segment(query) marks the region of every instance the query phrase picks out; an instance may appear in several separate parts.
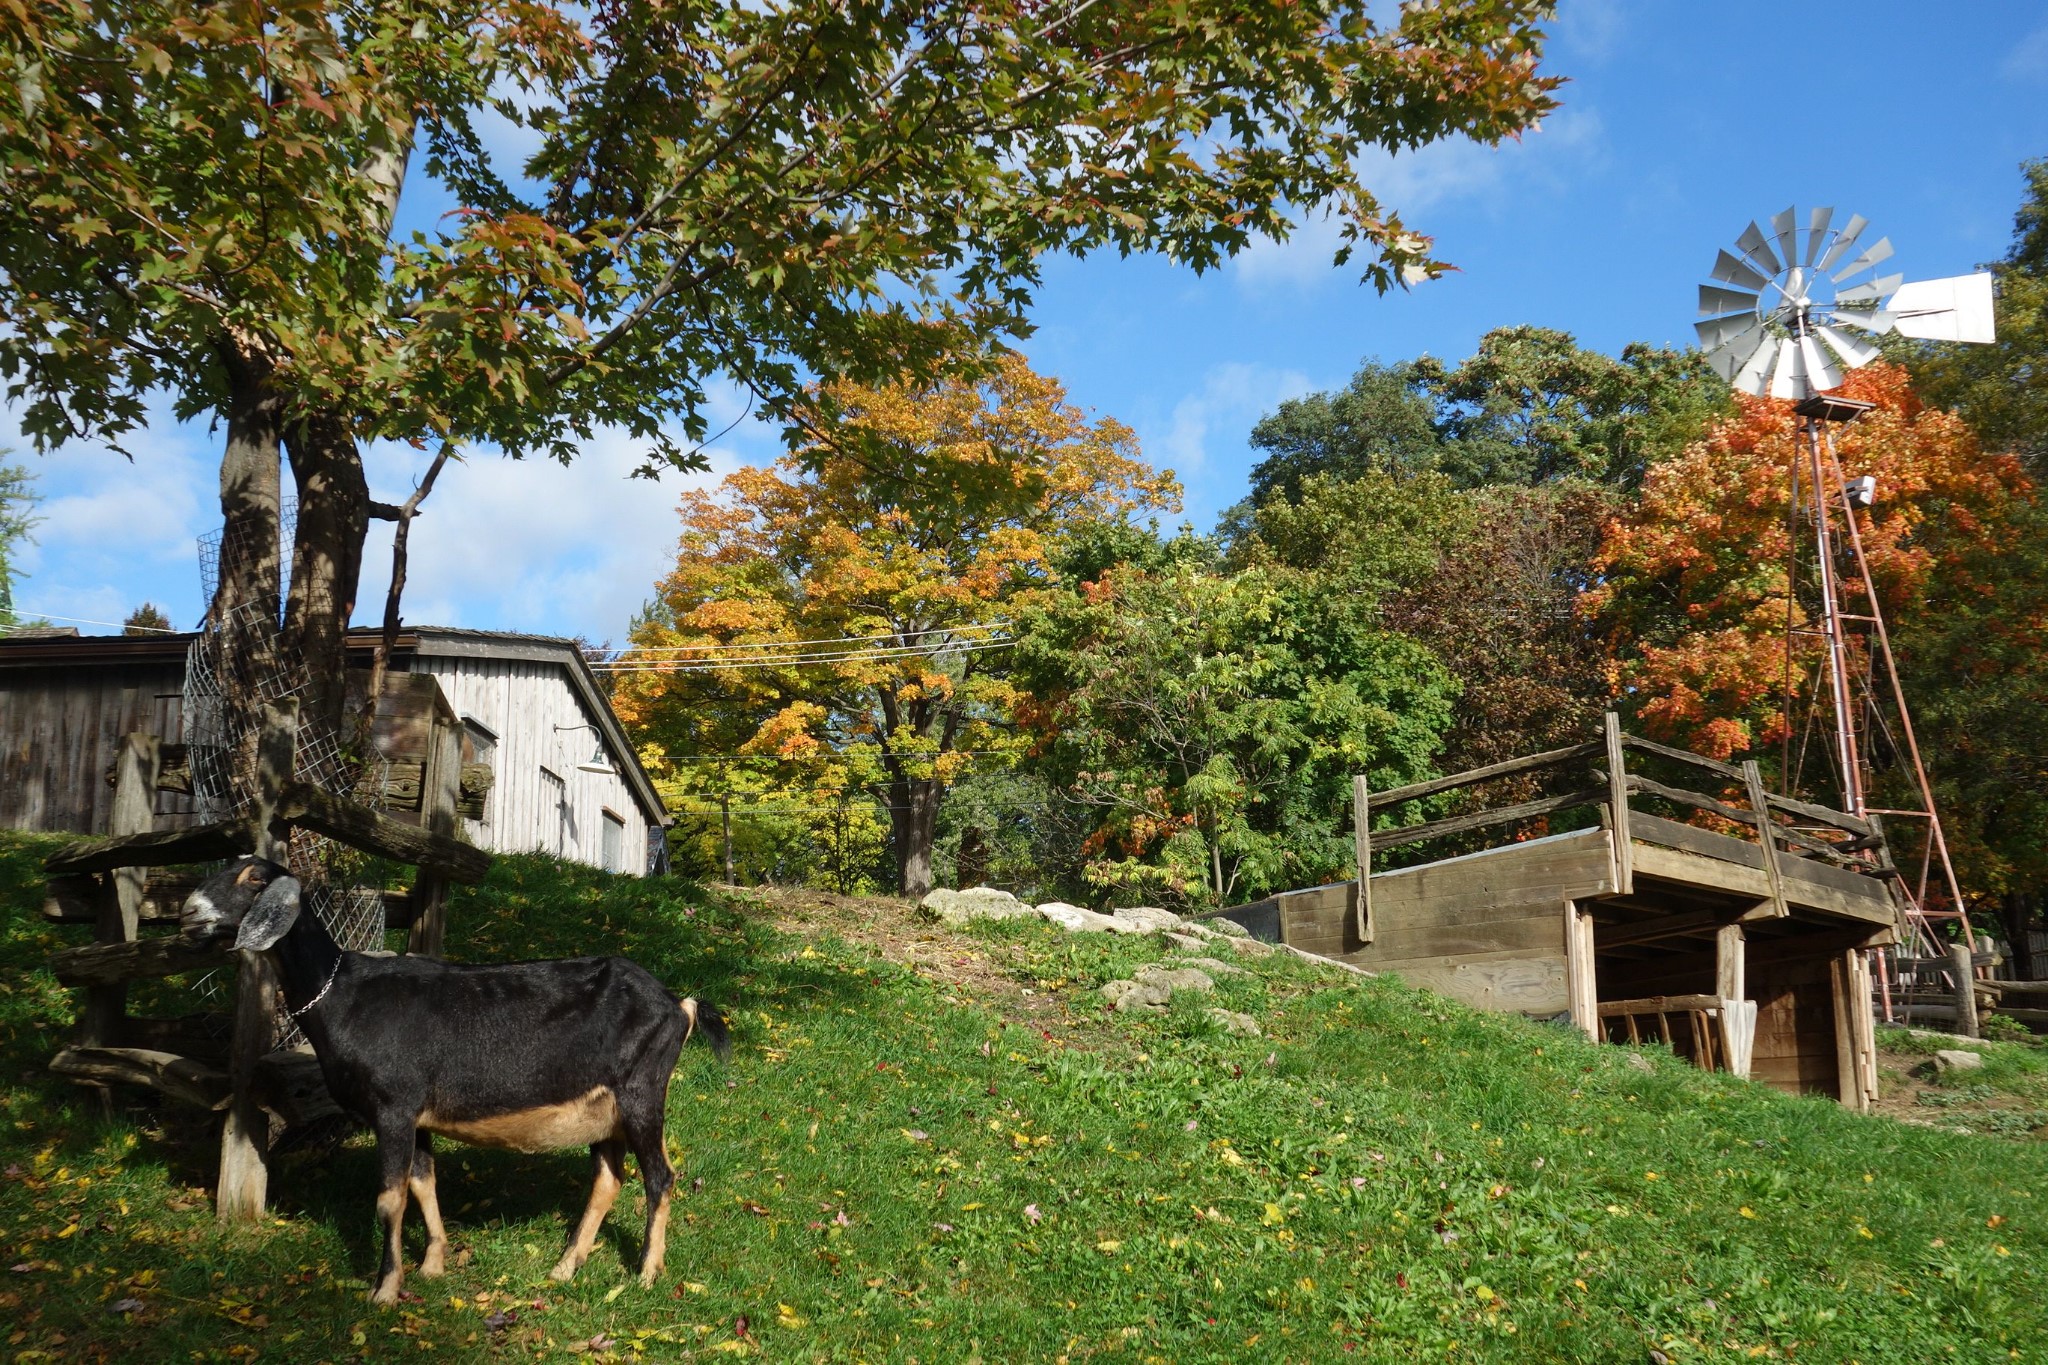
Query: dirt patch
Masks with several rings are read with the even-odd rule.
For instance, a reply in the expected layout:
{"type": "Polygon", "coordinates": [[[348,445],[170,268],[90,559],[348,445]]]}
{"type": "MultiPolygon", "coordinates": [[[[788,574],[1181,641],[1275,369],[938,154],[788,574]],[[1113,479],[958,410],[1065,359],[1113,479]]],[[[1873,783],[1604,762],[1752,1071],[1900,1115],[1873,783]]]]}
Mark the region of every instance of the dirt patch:
{"type": "Polygon", "coordinates": [[[850,897],[806,888],[719,888],[716,893],[724,903],[743,914],[763,919],[776,929],[809,940],[832,936],[912,971],[942,987],[953,999],[987,1008],[1006,1021],[1048,1032],[1062,1030],[1061,1041],[1082,1050],[1099,1050],[1115,1040],[1095,1030],[1079,1038],[1064,1037],[1064,1030],[1081,1018],[1094,1018],[1102,1009],[1094,994],[1028,984],[1012,971],[997,948],[993,953],[987,941],[924,918],[913,901],[888,897],[850,897]]]}
{"type": "Polygon", "coordinates": [[[2048,1114],[2037,1100],[1979,1085],[1935,1084],[1931,1075],[1931,1058],[1924,1054],[1878,1050],[1879,1094],[1871,1112],[1906,1123],[1949,1131],[2023,1139],[2048,1140],[2048,1114]]]}

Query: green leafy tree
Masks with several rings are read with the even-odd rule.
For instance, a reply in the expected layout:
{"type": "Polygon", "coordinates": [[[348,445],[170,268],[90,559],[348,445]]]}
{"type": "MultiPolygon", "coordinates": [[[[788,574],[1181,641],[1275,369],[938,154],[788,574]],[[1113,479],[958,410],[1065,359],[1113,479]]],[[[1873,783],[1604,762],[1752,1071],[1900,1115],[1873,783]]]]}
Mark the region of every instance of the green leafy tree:
{"type": "Polygon", "coordinates": [[[2019,455],[2037,480],[2048,476],[2048,157],[2022,163],[2026,194],[2015,216],[2014,241],[2006,257],[1986,267],[1996,276],[1996,343],[1985,345],[1895,342],[1890,349],[1909,364],[1917,391],[1930,403],[1959,411],[1987,449],[2019,455]]]}
{"type": "Polygon", "coordinates": [[[1248,507],[1234,510],[1227,523],[1233,529],[1242,529],[1252,507],[1297,497],[1304,479],[1316,474],[1341,481],[1372,474],[1402,474],[1436,468],[1442,445],[1435,406],[1419,382],[1416,365],[1367,361],[1343,389],[1287,400],[1253,427],[1249,444],[1266,455],[1251,471],[1248,507]]]}
{"type": "Polygon", "coordinates": [[[32,510],[37,501],[30,472],[21,466],[0,465],[0,631],[16,624],[14,613],[14,587],[19,571],[15,566],[15,557],[20,547],[27,542],[37,520],[32,510]]]}
{"type": "Polygon", "coordinates": [[[796,416],[811,381],[927,381],[965,352],[1020,334],[1047,253],[1150,250],[1206,270],[1258,238],[1285,237],[1297,212],[1327,206],[1375,285],[1438,273],[1428,246],[1358,178],[1362,149],[1406,150],[1454,134],[1491,142],[1529,128],[1552,108],[1556,80],[1537,69],[1550,0],[1472,0],[1405,7],[1388,23],[1364,3],[970,0],[793,3],[485,0],[422,7],[365,0],[126,0],[0,7],[0,150],[10,210],[0,222],[0,373],[38,446],[132,433],[152,392],[223,423],[221,603],[274,605],[313,671],[312,715],[339,717],[344,630],[354,603],[367,520],[403,510],[371,502],[360,447],[373,438],[573,458],[602,422],[645,441],[651,466],[700,467],[707,385],[727,375],[774,415],[796,416]],[[460,209],[421,233],[395,234],[399,192],[426,186],[460,209]],[[288,601],[275,557],[283,451],[299,506],[288,601]],[[515,124],[528,151],[508,163],[485,140],[492,119],[515,124]]]}
{"type": "Polygon", "coordinates": [[[170,632],[172,628],[171,621],[163,609],[150,602],[145,602],[130,613],[124,622],[122,633],[127,636],[143,636],[170,632]]]}
{"type": "Polygon", "coordinates": [[[1729,407],[1729,389],[1696,352],[1676,352],[1632,342],[1617,359],[1578,346],[1570,334],[1542,327],[1518,326],[1487,332],[1475,354],[1454,368],[1427,357],[1415,363],[1416,380],[1437,402],[1437,428],[1443,443],[1440,467],[1462,486],[1535,485],[1574,479],[1633,489],[1656,460],[1679,452],[1729,407]]]}

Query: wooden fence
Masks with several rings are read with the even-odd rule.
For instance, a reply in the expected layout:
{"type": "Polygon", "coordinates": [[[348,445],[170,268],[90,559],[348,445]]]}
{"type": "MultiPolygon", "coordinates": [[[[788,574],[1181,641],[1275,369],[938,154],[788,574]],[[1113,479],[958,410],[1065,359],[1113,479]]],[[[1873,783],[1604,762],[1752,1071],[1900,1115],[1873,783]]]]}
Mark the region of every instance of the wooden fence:
{"type": "Polygon", "coordinates": [[[428,733],[421,772],[421,823],[416,826],[295,779],[297,705],[289,702],[268,708],[258,746],[257,794],[248,817],[170,831],[154,830],[151,805],[165,775],[165,747],[154,736],[133,733],[124,739],[115,765],[111,836],[69,843],[44,862],[50,880],[45,915],[64,922],[92,919],[96,942],[56,952],[51,964],[60,983],[84,990],[76,1041],[53,1059],[52,1070],[91,1085],[135,1084],[180,1102],[224,1113],[216,1210],[224,1221],[260,1217],[267,1199],[270,1113],[289,1126],[335,1113],[310,1052],[277,1050],[280,990],[267,957],[234,953],[224,940],[195,941],[178,934],[143,936],[142,927],[176,927],[185,881],[159,882],[151,899],[149,871],[254,854],[282,861],[292,829],[304,828],[358,850],[415,866],[419,872],[409,896],[383,895],[388,921],[410,926],[409,951],[439,956],[445,940],[445,898],[449,883],[481,881],[491,856],[455,837],[462,794],[460,730],[443,702],[428,733]],[[235,1006],[230,1015],[138,1020],[125,1012],[129,983],[227,967],[236,968],[235,1006]]]}

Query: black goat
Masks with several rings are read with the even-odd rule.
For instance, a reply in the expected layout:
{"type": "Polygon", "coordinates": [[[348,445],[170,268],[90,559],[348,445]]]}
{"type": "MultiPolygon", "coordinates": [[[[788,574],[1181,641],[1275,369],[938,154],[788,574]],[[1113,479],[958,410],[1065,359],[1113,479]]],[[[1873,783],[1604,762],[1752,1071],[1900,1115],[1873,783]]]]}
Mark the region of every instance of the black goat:
{"type": "Polygon", "coordinates": [[[622,957],[587,958],[463,967],[429,959],[343,952],[313,914],[300,914],[300,883],[275,862],[245,856],[203,883],[186,901],[182,918],[186,934],[209,935],[236,929],[236,949],[275,954],[286,1002],[311,1043],[332,1098],[374,1131],[383,1173],[376,1207],[384,1236],[383,1260],[370,1298],[381,1305],[396,1301],[402,1279],[401,1230],[408,1191],[419,1203],[428,1238],[420,1273],[442,1274],[447,1240],[438,1208],[430,1133],[469,1143],[532,1152],[589,1145],[595,1179],[587,1209],[552,1277],[566,1281],[584,1263],[621,1186],[625,1150],[631,1148],[645,1187],[648,1219],[640,1282],[650,1285],[662,1270],[673,1173],[664,1149],[664,1111],[671,1072],[687,1038],[700,1031],[723,1059],[730,1052],[725,1020],[710,1003],[672,996],[647,970],[622,957]]]}

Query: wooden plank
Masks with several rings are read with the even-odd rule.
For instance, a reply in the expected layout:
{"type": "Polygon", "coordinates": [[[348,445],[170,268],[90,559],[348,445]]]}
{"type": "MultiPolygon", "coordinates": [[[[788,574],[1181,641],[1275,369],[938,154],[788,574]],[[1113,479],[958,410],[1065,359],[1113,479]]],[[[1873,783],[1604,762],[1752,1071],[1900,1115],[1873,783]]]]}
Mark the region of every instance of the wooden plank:
{"type": "Polygon", "coordinates": [[[1440,994],[1477,1008],[1498,1012],[1550,1016],[1569,1010],[1564,954],[1540,955],[1520,951],[1463,958],[1444,957],[1408,960],[1374,968],[1400,976],[1409,985],[1440,994]]]}
{"type": "Polygon", "coordinates": [[[1746,934],[1741,924],[1724,924],[1717,928],[1715,945],[1716,979],[1715,992],[1725,998],[1742,999],[1747,998],[1746,963],[1746,934]]]}
{"type": "Polygon", "coordinates": [[[1633,844],[1631,832],[1631,813],[1628,802],[1630,785],[1618,716],[1611,710],[1604,713],[1604,750],[1608,771],[1609,789],[1607,807],[1608,823],[1613,835],[1614,879],[1618,894],[1633,895],[1633,844]]]}
{"type": "Polygon", "coordinates": [[[1847,813],[1782,795],[1770,794],[1767,802],[1774,809],[1864,837],[1878,836],[1878,830],[1875,824],[1847,813]]]}
{"type": "MultiPolygon", "coordinates": [[[[109,814],[109,833],[116,838],[153,832],[155,779],[159,760],[155,736],[134,731],[123,738],[115,763],[115,790],[109,814]]],[[[133,866],[113,870],[102,878],[96,937],[100,943],[127,943],[137,939],[146,870],[133,866]]],[[[79,1021],[79,1042],[86,1047],[108,1047],[118,1042],[126,1003],[125,980],[87,988],[79,1021]]]]}
{"type": "Polygon", "coordinates": [[[231,960],[229,949],[219,940],[197,943],[180,937],[166,936],[140,939],[127,943],[95,944],[60,950],[50,956],[50,967],[60,984],[70,987],[88,987],[128,981],[160,978],[221,967],[231,960]]]}
{"type": "Polygon", "coordinates": [[[492,855],[453,837],[409,826],[358,804],[336,798],[308,783],[293,783],[278,810],[279,819],[308,828],[356,848],[439,872],[450,880],[468,884],[479,882],[488,874],[492,855]]]}
{"type": "Polygon", "coordinates": [[[1485,829],[1560,811],[1599,804],[1606,794],[1606,788],[1585,789],[1558,796],[1548,797],[1490,811],[1480,811],[1374,834],[1374,847],[1388,849],[1433,838],[1485,829]]]}
{"type": "MultiPolygon", "coordinates": [[[[460,795],[461,757],[461,729],[451,718],[435,727],[430,742],[432,746],[424,782],[427,795],[422,807],[427,834],[455,843],[460,795]]],[[[407,945],[410,952],[439,959],[445,944],[445,909],[449,880],[441,871],[423,868],[412,895],[414,914],[407,945]]]]}
{"type": "Polygon", "coordinates": [[[1777,917],[1789,917],[1790,911],[1786,900],[1777,844],[1778,831],[1770,815],[1759,768],[1754,760],[1744,760],[1742,771],[1753,817],[1758,831],[1763,866],[1770,885],[1772,905],[1777,917]]]}
{"type": "Polygon", "coordinates": [[[1443,906],[1473,902],[1519,903],[1587,899],[1613,894],[1610,836],[1605,829],[1590,829],[1516,843],[1374,876],[1374,911],[1382,925],[1409,920],[1419,915],[1444,915],[1443,906]]]}
{"type": "MultiPolygon", "coordinates": [[[[1634,813],[1635,873],[1714,889],[1766,901],[1771,888],[1762,868],[1762,850],[1753,844],[1638,812],[1634,813]]],[[[1796,860],[1785,867],[1784,890],[1789,905],[1874,924],[1894,925],[1898,914],[1882,881],[1796,860]],[[1851,882],[1850,888],[1833,884],[1836,875],[1851,882]]]]}
{"type": "Polygon", "coordinates": [[[246,821],[226,821],[184,830],[159,831],[116,838],[94,838],[70,842],[44,860],[45,871],[56,875],[102,872],[124,867],[144,867],[209,862],[243,855],[253,851],[254,841],[246,821]]]}
{"type": "Polygon", "coordinates": [[[229,1097],[229,1077],[217,1069],[169,1052],[106,1046],[79,1046],[62,1049],[49,1063],[53,1072],[73,1079],[100,1084],[127,1084],[148,1088],[171,1099],[207,1110],[219,1109],[229,1097]]]}
{"type": "Polygon", "coordinates": [[[1369,784],[1366,775],[1356,775],[1353,782],[1353,825],[1355,856],[1357,867],[1357,933],[1361,943],[1372,943],[1374,934],[1372,917],[1371,854],[1369,784]]]}
{"type": "Polygon", "coordinates": [[[1829,961],[1829,978],[1832,998],[1838,1098],[1843,1105],[1860,1110],[1862,1106],[1860,1071],[1855,1054],[1850,995],[1852,979],[1844,959],[1839,955],[1829,961]]]}
{"type": "Polygon", "coordinates": [[[1536,950],[1563,955],[1566,946],[1563,923],[1555,902],[1521,908],[1536,912],[1512,919],[1498,919],[1466,924],[1435,923],[1383,925],[1378,939],[1371,947],[1348,957],[1370,968],[1383,955],[1387,959],[1480,955],[1517,950],[1536,950]]]}
{"type": "Polygon", "coordinates": [[[1572,1023],[1596,1041],[1601,1037],[1598,1013],[1596,964],[1592,916],[1573,901],[1565,901],[1563,908],[1565,927],[1567,990],[1572,1023]]]}
{"type": "Polygon", "coordinates": [[[1543,752],[1443,777],[1423,780],[1378,794],[1377,803],[1382,810],[1397,803],[1434,795],[1498,778],[1517,775],[1596,756],[1604,751],[1601,743],[1591,742],[1543,752]]]}
{"type": "Polygon", "coordinates": [[[1736,782],[1742,781],[1740,771],[1736,767],[1693,752],[1670,746],[1632,734],[1625,734],[1621,737],[1626,747],[1653,754],[1714,773],[1736,782]]]}
{"type": "Polygon", "coordinates": [[[1663,1014],[1693,1010],[1710,1010],[1719,1008],[1719,997],[1705,994],[1687,994],[1599,1002],[1597,1009],[1602,1018],[1618,1017],[1630,1014],[1663,1014]]]}

